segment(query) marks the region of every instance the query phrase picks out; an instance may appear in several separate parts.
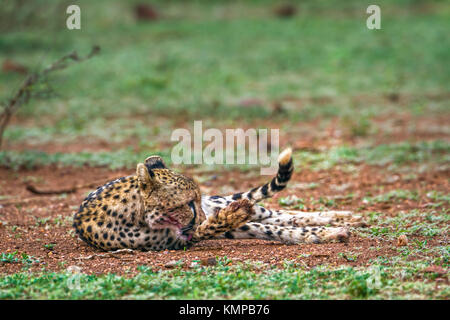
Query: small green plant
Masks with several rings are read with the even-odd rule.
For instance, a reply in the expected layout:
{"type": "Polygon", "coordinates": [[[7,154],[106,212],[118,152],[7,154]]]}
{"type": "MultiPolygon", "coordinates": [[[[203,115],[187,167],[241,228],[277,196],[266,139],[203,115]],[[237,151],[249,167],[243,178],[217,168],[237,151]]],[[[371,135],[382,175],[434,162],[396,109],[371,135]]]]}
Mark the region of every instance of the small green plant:
{"type": "Polygon", "coordinates": [[[359,253],[351,252],[339,252],[338,255],[339,257],[344,259],[345,260],[349,262],[356,262],[360,254],[359,253]]]}
{"type": "Polygon", "coordinates": [[[425,249],[428,242],[426,241],[428,240],[424,240],[414,239],[414,244],[417,249],[421,250],[425,249]]]}
{"type": "Polygon", "coordinates": [[[52,243],[48,244],[44,244],[43,247],[51,251],[53,250],[56,244],[52,243]]]}
{"type": "Polygon", "coordinates": [[[335,200],[333,199],[328,198],[324,197],[320,197],[319,199],[319,203],[325,205],[327,207],[335,207],[337,205],[335,200]]]}
{"type": "Polygon", "coordinates": [[[397,201],[402,200],[413,200],[417,201],[419,198],[418,193],[417,191],[403,190],[393,190],[386,193],[380,194],[376,196],[372,197],[364,197],[363,200],[364,203],[385,203],[397,201]]]}
{"type": "Polygon", "coordinates": [[[442,203],[447,202],[445,203],[449,203],[450,201],[450,194],[444,194],[441,192],[433,190],[433,191],[428,192],[426,195],[429,199],[442,203]]]}
{"type": "Polygon", "coordinates": [[[303,199],[299,198],[294,195],[290,195],[292,196],[284,197],[280,198],[279,200],[279,204],[283,206],[287,206],[292,208],[293,209],[299,209],[301,210],[305,208],[304,201],[303,199]]]}
{"type": "Polygon", "coordinates": [[[51,219],[51,217],[47,217],[39,218],[35,217],[36,222],[35,225],[36,227],[45,226],[51,219]]]}
{"type": "Polygon", "coordinates": [[[20,258],[20,262],[26,267],[28,267],[35,263],[39,263],[39,260],[31,256],[26,253],[22,253],[20,258]]]}
{"type": "Polygon", "coordinates": [[[22,263],[26,269],[27,268],[34,263],[38,263],[39,261],[40,260],[33,258],[35,257],[27,255],[26,253],[18,254],[18,251],[15,251],[11,253],[1,253],[0,258],[0,262],[3,263],[22,263]]]}
{"type": "Polygon", "coordinates": [[[0,258],[0,262],[3,263],[17,263],[21,261],[16,257],[17,253],[17,251],[10,253],[1,253],[0,258]]]}

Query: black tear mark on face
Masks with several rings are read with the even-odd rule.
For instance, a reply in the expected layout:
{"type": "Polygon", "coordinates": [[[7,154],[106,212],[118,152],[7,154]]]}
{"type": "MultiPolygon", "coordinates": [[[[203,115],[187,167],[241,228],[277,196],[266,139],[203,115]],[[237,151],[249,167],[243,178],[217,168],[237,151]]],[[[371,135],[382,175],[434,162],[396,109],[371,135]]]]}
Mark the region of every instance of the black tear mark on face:
{"type": "Polygon", "coordinates": [[[182,234],[184,234],[192,229],[195,224],[195,221],[197,216],[197,212],[195,206],[194,201],[192,201],[188,203],[189,206],[193,212],[194,216],[188,225],[182,228],[181,230],[182,234]]]}

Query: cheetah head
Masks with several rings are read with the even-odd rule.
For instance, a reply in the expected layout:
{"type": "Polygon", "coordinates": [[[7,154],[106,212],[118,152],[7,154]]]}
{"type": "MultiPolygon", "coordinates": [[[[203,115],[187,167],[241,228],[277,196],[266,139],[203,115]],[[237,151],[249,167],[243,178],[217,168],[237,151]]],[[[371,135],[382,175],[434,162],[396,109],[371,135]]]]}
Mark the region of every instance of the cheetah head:
{"type": "Polygon", "coordinates": [[[145,220],[151,229],[172,228],[181,240],[190,241],[195,230],[206,218],[201,206],[201,195],[200,190],[197,184],[193,179],[173,171],[167,168],[160,156],[150,156],[142,163],[137,164],[137,174],[141,198],[143,202],[145,214],[145,220]]]}

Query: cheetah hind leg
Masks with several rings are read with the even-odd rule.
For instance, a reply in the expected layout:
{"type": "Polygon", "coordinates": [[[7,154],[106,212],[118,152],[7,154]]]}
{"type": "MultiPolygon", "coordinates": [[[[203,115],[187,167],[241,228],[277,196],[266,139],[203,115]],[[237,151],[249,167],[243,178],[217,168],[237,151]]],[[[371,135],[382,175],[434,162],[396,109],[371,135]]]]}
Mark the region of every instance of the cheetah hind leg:
{"type": "Polygon", "coordinates": [[[309,226],[305,227],[289,227],[260,223],[250,222],[245,224],[237,229],[232,231],[228,231],[223,235],[218,236],[218,238],[241,239],[251,239],[274,240],[289,244],[314,243],[345,242],[349,241],[350,233],[346,227],[329,227],[319,226],[313,227],[309,226]]]}
{"type": "Polygon", "coordinates": [[[354,215],[352,211],[337,211],[329,210],[331,211],[311,212],[305,212],[293,210],[280,210],[293,216],[293,220],[297,217],[302,221],[306,218],[310,218],[313,223],[315,222],[319,225],[328,225],[338,227],[364,227],[368,225],[364,220],[362,216],[358,215],[354,215]],[[321,223],[317,223],[319,219],[321,223]]]}
{"type": "Polygon", "coordinates": [[[209,216],[196,230],[193,237],[193,241],[199,241],[213,238],[223,234],[228,231],[234,230],[240,227],[250,220],[255,213],[254,210],[253,205],[248,199],[242,199],[231,203],[226,207],[219,210],[214,214],[209,216]]]}

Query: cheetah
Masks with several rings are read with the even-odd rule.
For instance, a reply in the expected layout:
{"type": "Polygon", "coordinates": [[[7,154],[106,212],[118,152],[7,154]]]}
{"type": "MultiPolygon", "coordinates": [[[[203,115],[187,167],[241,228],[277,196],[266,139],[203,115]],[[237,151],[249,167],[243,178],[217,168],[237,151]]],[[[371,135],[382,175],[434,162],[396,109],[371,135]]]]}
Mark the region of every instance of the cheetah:
{"type": "Polygon", "coordinates": [[[289,147],[278,156],[278,172],[268,183],[250,190],[227,196],[213,196],[201,195],[199,185],[191,178],[168,169],[160,156],[151,156],[137,166],[136,175],[118,178],[98,188],[86,197],[75,214],[73,225],[80,239],[99,249],[110,251],[127,248],[145,251],[151,250],[180,249],[188,248],[193,244],[202,240],[223,238],[234,239],[262,239],[279,241],[290,244],[333,242],[338,241],[347,241],[350,235],[348,226],[363,226],[362,218],[346,211],[306,212],[283,210],[271,210],[257,204],[261,200],[268,198],[285,188],[293,173],[292,151],[289,147]]]}

